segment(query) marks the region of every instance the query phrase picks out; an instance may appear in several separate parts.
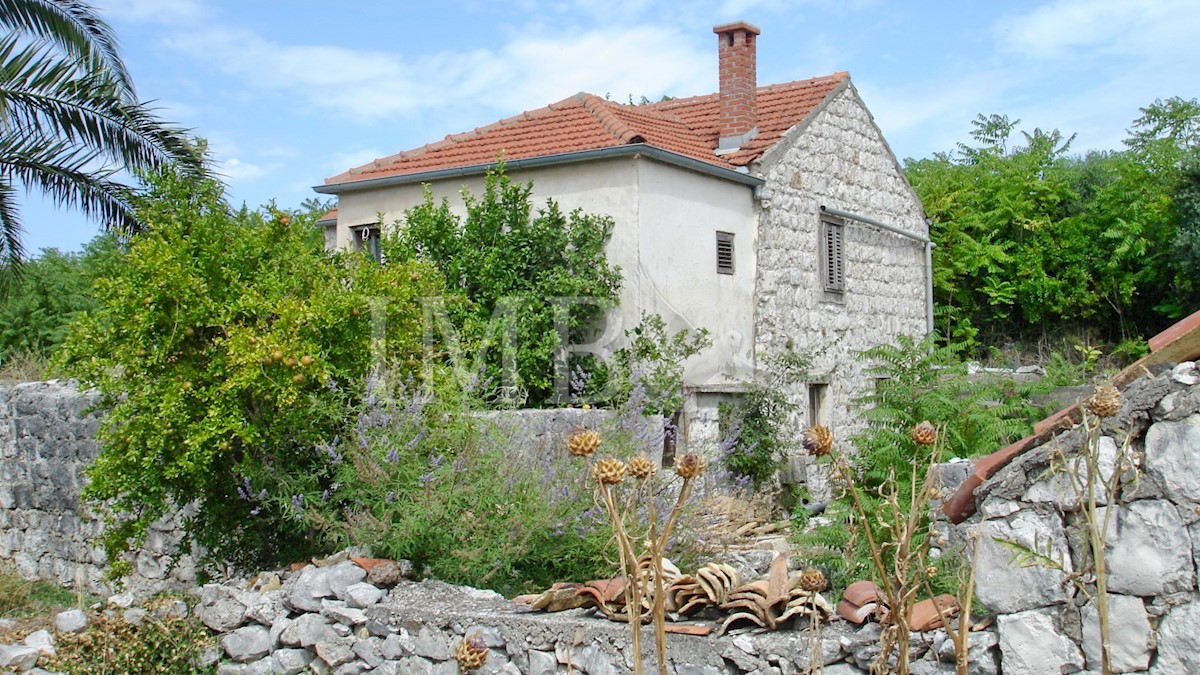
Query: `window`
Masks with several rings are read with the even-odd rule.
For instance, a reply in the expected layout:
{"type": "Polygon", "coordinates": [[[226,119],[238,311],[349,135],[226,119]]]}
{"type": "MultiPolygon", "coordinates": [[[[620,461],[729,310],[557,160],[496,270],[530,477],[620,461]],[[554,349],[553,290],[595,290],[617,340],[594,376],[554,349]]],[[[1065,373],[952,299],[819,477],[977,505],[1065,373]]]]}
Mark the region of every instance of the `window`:
{"type": "Polygon", "coordinates": [[[845,279],[844,224],[822,220],[822,245],[821,249],[822,267],[822,281],[825,292],[842,293],[845,289],[845,279]]]}
{"type": "Polygon", "coordinates": [[[366,251],[375,261],[380,262],[382,258],[380,246],[380,229],[378,225],[369,225],[355,228],[352,231],[355,250],[362,251],[366,251]]]}
{"type": "Polygon", "coordinates": [[[720,274],[727,274],[732,275],[734,272],[734,234],[732,233],[718,231],[716,234],[716,254],[717,272],[720,274]]]}
{"type": "Polygon", "coordinates": [[[811,383],[807,385],[808,391],[808,421],[810,426],[823,425],[830,426],[830,412],[829,383],[811,383]]]}

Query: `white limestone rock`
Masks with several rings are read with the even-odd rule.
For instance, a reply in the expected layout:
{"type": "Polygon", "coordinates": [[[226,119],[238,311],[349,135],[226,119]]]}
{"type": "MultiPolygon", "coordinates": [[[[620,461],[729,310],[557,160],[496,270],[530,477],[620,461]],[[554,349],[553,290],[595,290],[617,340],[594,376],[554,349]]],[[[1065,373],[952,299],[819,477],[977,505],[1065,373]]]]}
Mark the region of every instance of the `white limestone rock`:
{"type": "Polygon", "coordinates": [[[246,607],[234,598],[227,595],[216,599],[211,603],[202,604],[197,612],[198,617],[206,626],[215,632],[222,633],[230,631],[241,625],[245,619],[246,607]]]}
{"type": "Polygon", "coordinates": [[[1023,675],[1058,675],[1081,671],[1085,666],[1083,655],[1073,641],[1062,632],[1058,619],[1058,610],[1054,608],[1043,608],[998,616],[998,624],[1001,659],[1005,673],[1019,673],[1023,675]]]}
{"type": "Polygon", "coordinates": [[[1200,602],[1194,601],[1171,609],[1161,620],[1158,627],[1157,640],[1158,650],[1156,659],[1150,670],[1151,675],[1175,675],[1181,673],[1200,673],[1200,602]]]}
{"type": "Polygon", "coordinates": [[[281,644],[294,647],[310,647],[322,641],[330,641],[338,638],[327,618],[319,614],[307,613],[294,618],[283,630],[279,639],[281,644]]]}
{"type": "Polygon", "coordinates": [[[318,641],[313,647],[317,656],[333,669],[355,660],[356,656],[352,650],[353,642],[352,638],[336,637],[334,639],[318,641]]]}
{"type": "Polygon", "coordinates": [[[1145,596],[1190,590],[1194,585],[1195,571],[1192,559],[1192,541],[1175,505],[1159,500],[1140,500],[1123,507],[1106,507],[1097,509],[1097,517],[1103,519],[1108,508],[1117,509],[1110,522],[1106,540],[1106,546],[1109,575],[1108,588],[1111,593],[1145,596]]]}
{"type": "Polygon", "coordinates": [[[308,612],[316,612],[321,610],[321,599],[335,597],[330,584],[330,568],[322,568],[314,566],[310,566],[303,569],[292,586],[287,598],[289,605],[297,611],[308,612]]]}
{"type": "Polygon", "coordinates": [[[29,634],[24,641],[25,645],[37,649],[40,655],[45,657],[52,658],[57,654],[54,645],[54,639],[51,633],[47,630],[38,630],[29,634]]]}
{"type": "Polygon", "coordinates": [[[1171,379],[1179,383],[1190,386],[1200,383],[1200,373],[1195,362],[1181,362],[1172,369],[1171,379]]]}
{"type": "Polygon", "coordinates": [[[73,609],[58,613],[55,617],[55,630],[59,632],[68,633],[77,633],[83,631],[87,625],[87,616],[81,609],[73,609]]]}
{"type": "Polygon", "coordinates": [[[108,606],[123,609],[127,609],[133,606],[135,602],[135,597],[132,591],[128,591],[111,596],[107,600],[108,606]]]}
{"type": "Polygon", "coordinates": [[[261,593],[249,591],[238,592],[235,597],[246,607],[245,615],[246,619],[256,622],[265,626],[272,626],[277,619],[287,615],[288,611],[284,605],[282,590],[275,590],[261,593]]]}
{"type": "Polygon", "coordinates": [[[280,675],[296,675],[304,671],[310,663],[315,657],[308,649],[286,648],[277,650],[271,655],[279,665],[280,669],[279,671],[280,675]]]}
{"type": "Polygon", "coordinates": [[[367,619],[365,612],[360,609],[349,607],[345,602],[330,600],[323,600],[321,613],[340,624],[347,626],[358,626],[366,623],[367,619]]]}
{"type": "MultiPolygon", "coordinates": [[[[1150,663],[1152,632],[1143,602],[1140,598],[1131,596],[1108,594],[1110,665],[1113,673],[1125,673],[1145,670],[1150,663]]],[[[1094,599],[1081,609],[1084,653],[1090,670],[1100,671],[1101,666],[1101,649],[1099,615],[1094,599]]]]}
{"type": "Polygon", "coordinates": [[[367,575],[365,570],[354,562],[346,561],[328,568],[328,574],[327,578],[330,590],[333,596],[340,600],[345,600],[348,587],[364,581],[367,575]]]}
{"type": "Polygon", "coordinates": [[[352,608],[363,609],[377,604],[384,596],[385,592],[370,583],[363,582],[359,582],[350,585],[346,588],[345,595],[346,604],[352,608]]]}
{"type": "Polygon", "coordinates": [[[452,656],[449,644],[445,636],[439,631],[431,630],[427,627],[422,626],[413,643],[413,651],[416,655],[437,661],[449,660],[452,656]]]}
{"type": "Polygon", "coordinates": [[[529,671],[528,675],[556,675],[558,665],[556,655],[543,651],[532,650],[528,652],[529,666],[529,671]]]}
{"type": "Polygon", "coordinates": [[[383,661],[378,645],[382,641],[377,638],[373,639],[358,640],[353,646],[352,650],[358,658],[371,668],[378,667],[383,661]]]}
{"type": "Polygon", "coordinates": [[[270,653],[270,630],[266,626],[251,624],[235,630],[221,637],[221,644],[227,655],[236,662],[247,663],[261,659],[270,653]]]}
{"type": "Polygon", "coordinates": [[[0,668],[9,669],[13,672],[24,672],[34,667],[39,659],[40,654],[37,648],[26,645],[5,644],[0,646],[0,668]]]}
{"type": "Polygon", "coordinates": [[[1067,573],[1074,570],[1061,518],[1055,515],[1026,510],[1018,513],[1008,520],[992,520],[981,523],[976,574],[978,599],[992,611],[1006,614],[1066,602],[1069,597],[1064,584],[1066,577],[1062,571],[1040,566],[1023,567],[1012,564],[1013,551],[1000,545],[997,540],[1014,542],[1029,548],[1036,548],[1060,561],[1067,573]]]}
{"type": "Polygon", "coordinates": [[[1145,436],[1145,469],[1162,487],[1167,497],[1178,504],[1200,503],[1200,414],[1194,414],[1179,421],[1160,421],[1150,426],[1145,436]]]}
{"type": "MultiPolygon", "coordinates": [[[[1086,477],[1086,463],[1083,458],[1075,457],[1069,461],[1067,470],[1054,472],[1029,486],[1023,496],[1023,501],[1037,503],[1050,503],[1069,511],[1078,510],[1082,505],[1080,496],[1076,491],[1069,471],[1081,477],[1081,483],[1086,477]]],[[[1107,492],[1104,486],[1109,482],[1115,469],[1118,447],[1116,442],[1111,436],[1103,436],[1098,439],[1097,448],[1099,474],[1096,481],[1096,504],[1103,505],[1107,503],[1107,492]]]]}
{"type": "Polygon", "coordinates": [[[393,660],[397,660],[412,654],[412,648],[410,644],[406,644],[400,634],[393,634],[386,637],[380,645],[380,651],[382,656],[386,659],[393,660]]]}

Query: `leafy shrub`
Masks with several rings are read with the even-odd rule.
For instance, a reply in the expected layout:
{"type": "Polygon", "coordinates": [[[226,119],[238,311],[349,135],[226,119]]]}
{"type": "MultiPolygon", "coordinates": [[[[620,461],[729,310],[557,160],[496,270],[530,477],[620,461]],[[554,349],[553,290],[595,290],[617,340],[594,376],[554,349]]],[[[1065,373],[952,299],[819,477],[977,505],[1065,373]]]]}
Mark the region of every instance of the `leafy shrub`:
{"type": "Polygon", "coordinates": [[[447,200],[436,204],[428,192],[424,203],[404,213],[404,220],[382,244],[386,259],[426,261],[441,273],[445,288],[466,300],[446,314],[465,347],[463,353],[476,353],[482,362],[485,378],[502,385],[493,401],[501,405],[544,406],[565,392],[556,391],[556,358],[565,340],[581,343],[595,323],[615,304],[621,279],[620,270],[609,265],[604,253],[614,225],[610,217],[582,213],[579,209],[565,215],[551,199],[535,213],[530,198],[532,184],[514,184],[501,168],[488,171],[483,195],[477,198],[464,191],[465,220],[452,211],[447,200]]]}
{"type": "Polygon", "coordinates": [[[640,400],[643,413],[670,416],[679,411],[683,403],[683,377],[686,361],[711,346],[712,341],[707,329],[690,330],[685,328],[671,335],[664,320],[660,315],[643,313],[638,324],[624,333],[628,344],[615,352],[610,360],[597,370],[597,374],[589,380],[586,374],[577,375],[582,401],[592,397],[617,405],[627,405],[631,399],[640,400]]]}
{"type": "Polygon", "coordinates": [[[59,356],[67,372],[100,391],[104,415],[98,435],[103,449],[90,470],[85,496],[109,511],[106,545],[112,559],[144,535],[148,524],[187,505],[186,529],[214,558],[232,563],[268,564],[302,556],[316,543],[304,522],[293,517],[292,494],[283,489],[291,475],[326,481],[326,460],[317,447],[336,433],[375,355],[386,354],[404,364],[422,357],[420,297],[439,294],[440,284],[428,269],[417,263],[375,264],[362,255],[327,255],[314,224],[317,213],[232,211],[222,200],[219,184],[199,182],[168,173],[151,177],[149,192],[137,200],[138,217],[154,227],[134,238],[127,253],[97,285],[98,307],[77,320],[59,356]]]}
{"type": "Polygon", "coordinates": [[[120,255],[119,243],[114,236],[104,235],[93,239],[80,254],[62,253],[55,249],[44,250],[38,258],[22,263],[19,275],[10,275],[4,269],[9,263],[0,263],[0,279],[5,279],[5,286],[0,291],[0,364],[5,364],[19,356],[42,357],[50,355],[65,338],[68,325],[79,313],[94,308],[97,304],[92,285],[120,255]]]}
{"type": "MultiPolygon", "coordinates": [[[[732,474],[749,479],[755,487],[761,486],[773,476],[778,467],[779,453],[796,441],[794,435],[789,432],[791,418],[798,406],[784,394],[784,387],[810,379],[815,356],[810,353],[789,350],[769,359],[765,371],[769,373],[767,381],[751,383],[746,392],[732,402],[721,403],[719,407],[722,444],[722,462],[732,474]]],[[[822,353],[831,347],[822,347],[822,353]]]]}
{"type": "MultiPolygon", "coordinates": [[[[970,378],[966,363],[958,359],[954,347],[936,347],[933,335],[920,341],[901,335],[895,345],[880,345],[861,352],[859,358],[870,363],[865,371],[877,380],[876,389],[856,400],[868,428],[850,439],[857,453],[850,458],[861,498],[866,502],[866,512],[883,512],[880,492],[898,495],[899,515],[906,515],[907,497],[924,479],[924,467],[954,457],[973,457],[991,452],[1030,432],[1040,410],[1029,402],[1029,396],[1049,390],[1047,385],[1017,383],[1000,375],[970,378]],[[912,428],[924,420],[941,429],[934,457],[929,447],[917,445],[909,435],[912,428]]],[[[851,504],[844,490],[828,504],[824,515],[831,523],[802,532],[795,537],[798,547],[830,569],[834,578],[849,581],[871,572],[863,538],[854,530],[851,504]]],[[[887,535],[877,523],[876,540],[885,541],[887,535]]],[[[803,525],[807,515],[800,513],[798,525],[803,525]]],[[[934,565],[952,564],[949,558],[934,565]]]]}
{"type": "MultiPolygon", "coordinates": [[[[502,428],[485,415],[471,412],[477,401],[452,389],[454,378],[437,378],[439,389],[400,377],[373,376],[357,417],[338,442],[324,448],[336,482],[326,491],[307,494],[303,500],[305,517],[337,546],[367,542],[375,555],[411,559],[419,570],[446,581],[494,588],[508,594],[531,591],[565,579],[583,580],[608,575],[615,555],[606,526],[604,510],[592,500],[592,483],[561,446],[545,448],[539,457],[514,447],[502,428]]],[[[617,441],[606,433],[606,446],[617,441]]]]}

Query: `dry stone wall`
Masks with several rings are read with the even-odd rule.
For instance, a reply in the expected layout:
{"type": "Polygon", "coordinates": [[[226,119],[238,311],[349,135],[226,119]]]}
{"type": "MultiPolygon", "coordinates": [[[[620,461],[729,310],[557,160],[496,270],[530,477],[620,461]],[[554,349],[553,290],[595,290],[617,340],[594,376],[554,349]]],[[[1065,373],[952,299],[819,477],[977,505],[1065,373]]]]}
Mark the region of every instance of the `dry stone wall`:
{"type": "MultiPolygon", "coordinates": [[[[1099,488],[1096,493],[1098,522],[1109,521],[1105,542],[1113,672],[1200,673],[1200,588],[1197,584],[1200,555],[1200,371],[1189,361],[1135,381],[1125,390],[1120,414],[1104,421],[1095,449],[1102,481],[1120,472],[1121,489],[1114,496],[1099,488]]],[[[1005,672],[1058,673],[1100,670],[1100,620],[1095,600],[1094,567],[1087,536],[1084,500],[1075,486],[1084,486],[1085,468],[1078,456],[1086,441],[1084,429],[1076,428],[1021,456],[978,489],[979,515],[946,534],[961,544],[971,532],[979,538],[976,565],[978,599],[998,616],[999,647],[1005,672]],[[1045,557],[1019,565],[1013,557],[1029,550],[1045,557]]]]}
{"type": "MultiPolygon", "coordinates": [[[[82,588],[94,593],[107,593],[113,588],[105,579],[106,556],[100,543],[101,523],[79,502],[86,468],[99,452],[95,436],[99,420],[90,410],[98,398],[94,394],[78,392],[71,384],[52,381],[0,387],[0,559],[10,560],[24,578],[53,580],[69,588],[82,588]]],[[[171,523],[156,523],[148,535],[145,548],[131,558],[136,574],[127,580],[143,594],[170,587],[184,587],[195,580],[194,562],[190,556],[177,557],[178,529],[171,523]]]]}
{"type": "MultiPolygon", "coordinates": [[[[87,467],[100,451],[95,438],[99,418],[92,410],[99,397],[93,392],[79,392],[72,383],[52,381],[0,386],[0,560],[10,560],[24,578],[52,580],[68,588],[82,588],[102,596],[112,593],[115,586],[105,578],[107,559],[100,542],[101,522],[79,501],[87,467]]],[[[481,416],[495,424],[498,439],[505,447],[537,457],[545,456],[548,448],[558,447],[577,426],[602,427],[612,413],[601,410],[560,409],[485,413],[481,416]]],[[[144,547],[130,558],[134,573],[121,581],[140,598],[161,590],[186,588],[195,582],[197,550],[182,556],[177,553],[181,532],[174,520],[152,524],[144,547]]],[[[657,415],[619,422],[637,433],[651,457],[660,457],[663,445],[663,419],[657,415]]]]}

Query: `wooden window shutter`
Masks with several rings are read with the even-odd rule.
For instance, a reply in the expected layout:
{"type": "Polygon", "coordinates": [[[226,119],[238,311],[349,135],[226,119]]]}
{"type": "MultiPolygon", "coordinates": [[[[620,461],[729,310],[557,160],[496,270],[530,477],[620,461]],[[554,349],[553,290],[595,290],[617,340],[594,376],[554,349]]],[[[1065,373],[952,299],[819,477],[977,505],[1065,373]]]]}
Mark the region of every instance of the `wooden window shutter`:
{"type": "Polygon", "coordinates": [[[721,274],[734,274],[734,234],[732,233],[718,231],[716,234],[716,252],[717,272],[721,274]]]}
{"type": "Polygon", "coordinates": [[[823,225],[823,235],[822,266],[824,290],[832,292],[843,292],[845,288],[845,261],[844,228],[843,224],[825,221],[823,225]]]}

